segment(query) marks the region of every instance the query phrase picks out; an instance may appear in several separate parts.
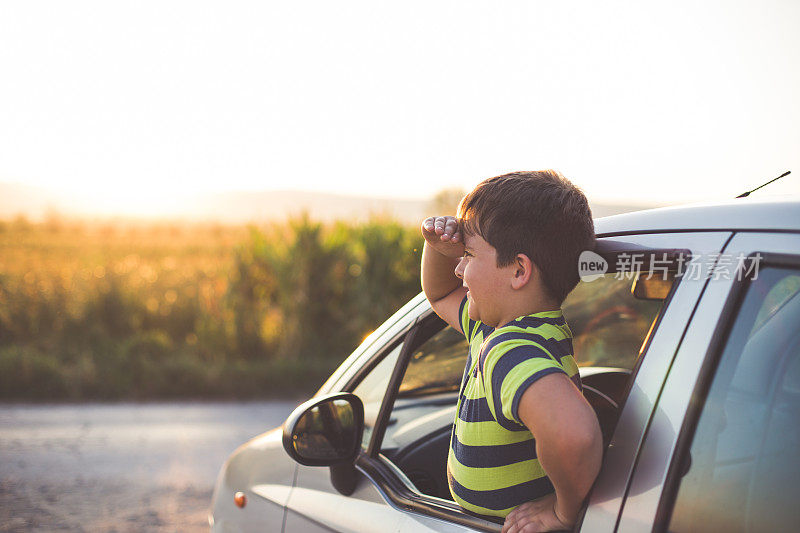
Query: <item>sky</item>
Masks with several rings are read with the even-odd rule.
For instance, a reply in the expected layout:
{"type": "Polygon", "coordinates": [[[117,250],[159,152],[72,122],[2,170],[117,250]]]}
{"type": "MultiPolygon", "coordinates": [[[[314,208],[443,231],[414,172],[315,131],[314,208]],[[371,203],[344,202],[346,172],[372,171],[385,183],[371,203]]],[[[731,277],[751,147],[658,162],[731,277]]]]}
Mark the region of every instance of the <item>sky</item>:
{"type": "Polygon", "coordinates": [[[773,194],[800,193],[800,3],[793,0],[686,2],[421,1],[385,2],[375,0],[350,2],[66,1],[7,0],[0,6],[0,182],[28,184],[85,197],[123,210],[155,213],[181,196],[209,192],[287,189],[387,197],[426,198],[445,188],[469,189],[484,178],[515,170],[558,169],[584,190],[592,201],[672,204],[730,198],[792,169],[795,173],[764,190],[773,194]]]}

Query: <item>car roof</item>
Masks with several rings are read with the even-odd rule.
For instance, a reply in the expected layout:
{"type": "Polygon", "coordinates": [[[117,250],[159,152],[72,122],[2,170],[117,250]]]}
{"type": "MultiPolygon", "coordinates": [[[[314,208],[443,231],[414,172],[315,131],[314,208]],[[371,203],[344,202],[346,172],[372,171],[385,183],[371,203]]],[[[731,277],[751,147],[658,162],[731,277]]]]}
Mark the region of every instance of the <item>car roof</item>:
{"type": "Polygon", "coordinates": [[[660,208],[628,213],[595,219],[595,230],[598,237],[639,233],[657,233],[679,231],[767,231],[800,232],[800,196],[785,196],[777,198],[745,198],[715,203],[702,203],[660,208]]]}

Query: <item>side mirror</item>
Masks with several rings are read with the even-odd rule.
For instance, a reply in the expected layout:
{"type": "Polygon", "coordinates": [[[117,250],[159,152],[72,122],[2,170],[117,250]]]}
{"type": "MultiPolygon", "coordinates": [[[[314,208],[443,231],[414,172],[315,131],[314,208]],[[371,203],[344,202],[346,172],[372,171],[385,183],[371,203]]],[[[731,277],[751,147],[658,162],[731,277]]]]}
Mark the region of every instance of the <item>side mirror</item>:
{"type": "Polygon", "coordinates": [[[354,460],[360,448],[364,426],[364,410],[362,401],[352,393],[336,393],[317,398],[313,398],[297,407],[287,419],[283,426],[283,446],[287,453],[298,463],[310,466],[332,466],[354,460]]]}

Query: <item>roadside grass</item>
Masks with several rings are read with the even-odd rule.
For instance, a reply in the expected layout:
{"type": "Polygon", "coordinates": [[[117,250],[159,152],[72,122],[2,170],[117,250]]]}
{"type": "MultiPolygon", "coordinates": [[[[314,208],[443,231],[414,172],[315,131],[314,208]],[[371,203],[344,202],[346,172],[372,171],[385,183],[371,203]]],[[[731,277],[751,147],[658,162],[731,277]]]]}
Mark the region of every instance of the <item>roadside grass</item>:
{"type": "Polygon", "coordinates": [[[157,223],[98,223],[52,219],[36,224],[23,219],[0,221],[0,401],[156,400],[161,399],[249,399],[306,395],[315,391],[364,336],[419,290],[419,262],[421,242],[416,229],[379,219],[363,224],[321,224],[302,217],[261,227],[157,223]]]}

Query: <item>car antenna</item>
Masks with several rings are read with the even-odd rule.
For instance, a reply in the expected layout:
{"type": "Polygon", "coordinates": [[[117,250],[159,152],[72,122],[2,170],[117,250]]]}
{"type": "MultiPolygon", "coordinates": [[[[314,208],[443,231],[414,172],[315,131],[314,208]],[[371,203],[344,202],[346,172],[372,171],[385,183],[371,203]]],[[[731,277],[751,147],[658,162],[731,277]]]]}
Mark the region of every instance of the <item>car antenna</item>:
{"type": "Polygon", "coordinates": [[[748,196],[753,192],[775,181],[786,176],[791,173],[791,171],[787,171],[782,174],[776,178],[773,179],[757,187],[738,196],[735,198],[743,198],[748,196]]]}

